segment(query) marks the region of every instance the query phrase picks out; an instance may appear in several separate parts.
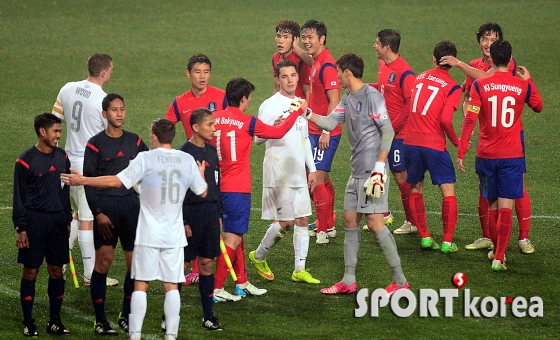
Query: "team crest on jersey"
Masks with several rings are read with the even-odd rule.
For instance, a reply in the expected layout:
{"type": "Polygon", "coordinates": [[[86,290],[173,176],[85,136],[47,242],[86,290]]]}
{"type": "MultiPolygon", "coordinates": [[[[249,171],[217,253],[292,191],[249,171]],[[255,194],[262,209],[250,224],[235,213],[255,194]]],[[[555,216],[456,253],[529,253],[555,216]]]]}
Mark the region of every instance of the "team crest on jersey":
{"type": "Polygon", "coordinates": [[[393,72],[391,72],[388,79],[389,83],[393,83],[394,82],[396,78],[396,74],[393,72]]]}
{"type": "Polygon", "coordinates": [[[358,101],[356,105],[356,112],[361,112],[362,106],[362,102],[360,101],[358,101]]]}
{"type": "Polygon", "coordinates": [[[217,106],[216,102],[210,102],[208,105],[208,110],[212,112],[216,111],[217,106]]]}

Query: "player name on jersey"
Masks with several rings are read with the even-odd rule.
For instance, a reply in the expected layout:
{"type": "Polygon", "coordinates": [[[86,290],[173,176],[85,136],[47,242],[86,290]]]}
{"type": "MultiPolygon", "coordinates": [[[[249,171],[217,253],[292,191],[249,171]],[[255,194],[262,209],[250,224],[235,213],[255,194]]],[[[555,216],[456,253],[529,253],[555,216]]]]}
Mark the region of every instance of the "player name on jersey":
{"type": "Polygon", "coordinates": [[[80,87],[77,87],[75,93],[82,96],[86,98],[89,98],[91,94],[91,91],[86,90],[80,87]]]}
{"type": "MultiPolygon", "coordinates": [[[[434,82],[440,84],[442,88],[446,87],[447,86],[447,82],[444,80],[434,76],[430,75],[428,75],[428,76],[426,79],[434,82]]],[[[421,73],[417,78],[418,79],[424,79],[425,77],[425,73],[421,73]]]]}
{"type": "Polygon", "coordinates": [[[516,86],[502,84],[488,83],[490,84],[485,84],[484,83],[483,88],[485,92],[489,92],[493,90],[497,90],[505,93],[506,92],[514,92],[518,94],[516,95],[521,95],[522,89],[516,86]]]}
{"type": "Polygon", "coordinates": [[[158,163],[171,164],[181,164],[181,158],[179,157],[168,156],[164,156],[158,155],[157,160],[158,158],[158,163]]]}
{"type": "Polygon", "coordinates": [[[232,126],[237,126],[239,130],[240,129],[243,127],[244,124],[245,123],[238,120],[229,118],[230,117],[218,117],[216,120],[215,124],[218,124],[232,126]]]}

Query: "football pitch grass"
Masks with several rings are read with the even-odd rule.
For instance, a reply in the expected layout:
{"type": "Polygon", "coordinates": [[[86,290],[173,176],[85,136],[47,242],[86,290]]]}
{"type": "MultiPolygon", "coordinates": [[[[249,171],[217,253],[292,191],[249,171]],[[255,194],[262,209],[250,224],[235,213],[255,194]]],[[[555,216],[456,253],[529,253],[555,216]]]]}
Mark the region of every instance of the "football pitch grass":
{"type": "MultiPolygon", "coordinates": [[[[527,108],[524,117],[528,172],[527,183],[533,207],[531,239],[537,251],[531,255],[521,254],[517,246],[517,223],[516,218],[507,254],[507,272],[493,273],[485,251],[465,251],[464,246],[480,236],[477,208],[477,178],[474,172],[474,151],[466,155],[467,175],[457,174],[456,190],[459,208],[459,218],[454,240],[460,248],[457,254],[445,255],[438,252],[422,252],[418,235],[395,236],[405,274],[416,296],[419,289],[454,288],[451,279],[456,272],[465,272],[471,297],[541,297],[544,305],[543,318],[514,318],[509,303],[506,317],[464,317],[463,289],[454,301],[453,317],[443,317],[444,299],[438,302],[439,317],[420,318],[417,310],[408,318],[398,318],[387,307],[381,308],[379,317],[354,318],[355,296],[322,296],[318,290],[342,279],[344,233],[341,220],[344,188],[350,172],[347,138],[343,136],[331,173],[337,196],[336,203],[338,236],[327,247],[310,244],[307,266],[321,285],[295,284],[289,279],[294,264],[291,232],[270,253],[267,260],[277,279],[271,282],[262,280],[248,261],[249,280],[258,287],[269,289],[266,297],[246,298],[236,303],[214,304],[214,312],[226,329],[214,334],[201,328],[201,307],[197,286],[183,287],[179,338],[270,339],[399,339],[552,339],[560,337],[560,291],[556,280],[560,275],[558,241],[560,218],[560,181],[555,171],[560,167],[558,156],[560,103],[557,97],[560,5],[549,1],[448,2],[444,1],[367,1],[339,2],[330,0],[318,3],[251,1],[230,1],[117,1],[74,2],[52,1],[0,2],[1,107],[0,162],[0,297],[0,339],[22,339],[22,316],[18,290],[22,269],[16,262],[15,233],[11,219],[13,168],[16,157],[37,141],[32,125],[34,115],[51,109],[60,88],[67,82],[86,78],[86,59],[96,51],[110,54],[115,65],[112,81],[103,89],[125,97],[128,114],[125,127],[147,139],[150,120],[164,115],[171,100],[189,88],[184,74],[188,58],[195,53],[207,53],[213,64],[211,84],[223,88],[232,77],[244,77],[257,86],[248,112],[255,115],[260,104],[272,94],[271,57],[275,51],[274,28],[279,19],[290,18],[302,23],[313,17],[328,25],[328,47],[335,58],[349,51],[363,56],[365,65],[364,81],[375,82],[378,62],[372,47],[377,31],[384,28],[398,28],[402,36],[400,52],[417,74],[432,67],[432,48],[443,39],[456,43],[459,59],[466,62],[481,56],[474,33],[483,22],[498,21],[519,65],[527,66],[543,99],[544,111],[537,115],[527,108]]],[[[391,283],[391,273],[372,234],[363,231],[357,271],[358,289],[368,288],[370,292],[391,283]]],[[[77,339],[93,339],[94,315],[88,288],[75,289],[68,280],[61,318],[77,339]]],[[[270,222],[260,220],[263,146],[254,146],[252,155],[253,207],[246,243],[247,252],[255,249],[270,222]]],[[[164,338],[158,327],[163,308],[163,285],[153,282],[148,291],[148,308],[143,329],[146,339],[164,338]]],[[[441,242],[441,195],[426,179],[425,198],[429,227],[437,243],[441,242]]],[[[44,329],[48,319],[47,274],[43,266],[38,278],[34,312],[41,338],[50,338],[44,329]]],[[[122,285],[107,288],[107,316],[115,327],[122,299],[122,285]]],[[[389,194],[395,221],[391,231],[402,224],[403,214],[395,184],[389,194]]],[[[123,281],[125,270],[122,252],[119,247],[109,275],[123,281]]],[[[83,271],[78,247],[73,251],[78,273],[83,271]]],[[[455,113],[455,131],[460,132],[462,114],[455,113]]],[[[460,83],[465,77],[455,69],[450,73],[460,83]]],[[[185,139],[179,126],[174,146],[185,139]]],[[[229,278],[225,288],[232,293],[234,286],[229,278]]],[[[450,145],[452,160],[457,150],[450,145]]]]}

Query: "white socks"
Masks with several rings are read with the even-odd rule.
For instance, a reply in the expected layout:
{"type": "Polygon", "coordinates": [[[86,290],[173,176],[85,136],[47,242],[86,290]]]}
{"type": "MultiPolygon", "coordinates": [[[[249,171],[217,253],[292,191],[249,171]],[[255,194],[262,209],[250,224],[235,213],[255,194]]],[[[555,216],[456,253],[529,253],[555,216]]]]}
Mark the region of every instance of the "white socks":
{"type": "Polygon", "coordinates": [[[275,221],[274,223],[270,225],[266,232],[257,249],[255,252],[255,259],[261,261],[266,258],[266,256],[270,249],[280,241],[286,233],[280,225],[279,221],[275,221]]]}
{"type": "Polygon", "coordinates": [[[78,239],[81,249],[83,262],[84,276],[86,279],[91,280],[91,276],[94,268],[95,262],[95,253],[93,237],[93,230],[78,230],[78,239]]]}
{"type": "Polygon", "coordinates": [[[140,339],[144,317],[145,317],[147,306],[147,301],[146,292],[140,291],[134,291],[131,298],[130,313],[128,317],[129,319],[129,335],[131,339],[140,339]]]}
{"type": "Polygon", "coordinates": [[[79,221],[74,219],[73,219],[70,225],[71,229],[70,228],[69,245],[69,249],[72,250],[78,237],[78,233],[79,221]]]}
{"type": "Polygon", "coordinates": [[[178,337],[177,336],[180,318],[180,309],[181,305],[180,300],[180,295],[178,290],[171,290],[165,293],[164,310],[165,317],[166,321],[166,336],[178,337]]]}
{"type": "Polygon", "coordinates": [[[299,273],[301,271],[305,269],[306,259],[308,252],[309,244],[309,240],[308,227],[295,226],[294,228],[293,241],[295,257],[295,273],[299,273]]]}

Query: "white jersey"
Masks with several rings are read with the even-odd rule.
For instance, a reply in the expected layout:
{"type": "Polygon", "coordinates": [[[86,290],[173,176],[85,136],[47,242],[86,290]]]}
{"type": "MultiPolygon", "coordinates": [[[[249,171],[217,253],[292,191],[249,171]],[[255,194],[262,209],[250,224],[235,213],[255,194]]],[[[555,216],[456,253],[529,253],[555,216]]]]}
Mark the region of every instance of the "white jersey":
{"type": "MultiPolygon", "coordinates": [[[[283,138],[269,140],[255,137],[255,141],[258,145],[266,140],[266,149],[263,164],[263,187],[290,187],[294,188],[303,187],[307,187],[306,165],[312,173],[316,171],[312,155],[311,145],[308,136],[308,123],[306,119],[300,116],[292,128],[286,134],[283,138]]],[[[258,118],[267,124],[272,125],[279,116],[285,118],[289,116],[289,109],[292,99],[285,96],[278,92],[262,103],[259,109],[258,118]]]]}
{"type": "Polygon", "coordinates": [[[66,119],[67,132],[65,150],[70,157],[84,157],[85,147],[89,139],[106,128],[107,124],[106,120],[102,115],[102,102],[106,94],[100,86],[85,80],[75,82],[70,82],[63,86],[59,93],[53,108],[52,113],[61,119],[66,119]]]}
{"type": "Polygon", "coordinates": [[[168,248],[183,247],[187,245],[183,222],[182,207],[186,192],[190,188],[197,196],[205,191],[206,185],[192,156],[179,150],[159,148],[150,151],[139,153],[137,157],[131,162],[127,168],[116,175],[127,189],[131,188],[134,184],[139,183],[140,209],[135,245],[145,246],[157,248],[168,248]]]}

